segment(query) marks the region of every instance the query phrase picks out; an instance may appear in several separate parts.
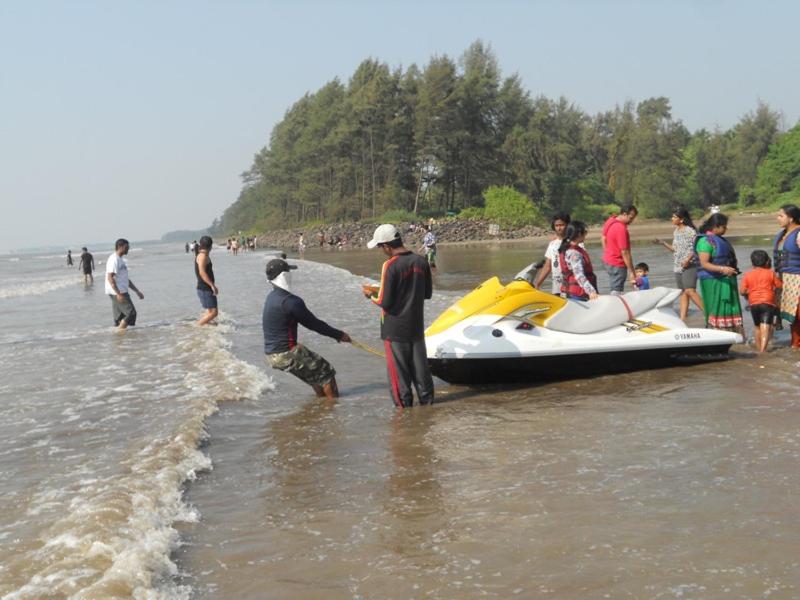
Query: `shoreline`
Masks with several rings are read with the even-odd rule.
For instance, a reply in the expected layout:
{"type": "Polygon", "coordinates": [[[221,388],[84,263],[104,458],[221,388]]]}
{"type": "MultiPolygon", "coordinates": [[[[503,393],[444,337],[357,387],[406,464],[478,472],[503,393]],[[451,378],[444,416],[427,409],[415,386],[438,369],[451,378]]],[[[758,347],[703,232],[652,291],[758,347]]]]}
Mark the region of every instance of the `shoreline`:
{"type": "MultiPolygon", "coordinates": [[[[774,213],[737,213],[729,215],[729,228],[726,236],[731,238],[757,236],[774,236],[779,228],[774,213]]],[[[628,228],[631,242],[647,242],[657,238],[667,241],[672,240],[673,228],[669,220],[651,219],[638,219],[628,228]]],[[[545,244],[554,238],[549,233],[543,237],[532,237],[504,240],[476,240],[465,244],[501,243],[508,243],[513,244],[521,242],[545,244]]],[[[589,225],[588,238],[590,244],[599,243],[602,229],[602,224],[589,225]]],[[[441,245],[464,245],[465,243],[452,243],[446,242],[441,245]]],[[[699,226],[701,222],[694,223],[699,226]]]]}
{"type": "MultiPolygon", "coordinates": [[[[309,228],[288,229],[264,233],[257,236],[259,247],[267,247],[290,252],[298,252],[298,240],[300,233],[304,235],[307,248],[305,252],[318,253],[337,251],[365,250],[367,241],[377,225],[372,223],[350,223],[346,224],[334,224],[309,228]],[[337,237],[346,239],[345,243],[340,246],[326,241],[337,237]],[[319,245],[316,235],[323,233],[324,244],[319,245]]],[[[534,226],[506,230],[495,236],[488,236],[488,222],[476,220],[448,220],[434,224],[438,245],[446,247],[525,244],[544,247],[553,238],[550,231],[534,226]]],[[[729,214],[730,222],[727,237],[767,236],[771,237],[779,230],[774,213],[742,212],[729,214]]],[[[673,228],[668,219],[637,219],[629,228],[631,242],[640,243],[659,238],[669,241],[672,237],[673,228]]],[[[409,224],[400,224],[400,228],[407,247],[414,249],[420,244],[424,232],[408,230],[409,224]]],[[[599,243],[602,223],[589,226],[589,243],[599,243]]]]}

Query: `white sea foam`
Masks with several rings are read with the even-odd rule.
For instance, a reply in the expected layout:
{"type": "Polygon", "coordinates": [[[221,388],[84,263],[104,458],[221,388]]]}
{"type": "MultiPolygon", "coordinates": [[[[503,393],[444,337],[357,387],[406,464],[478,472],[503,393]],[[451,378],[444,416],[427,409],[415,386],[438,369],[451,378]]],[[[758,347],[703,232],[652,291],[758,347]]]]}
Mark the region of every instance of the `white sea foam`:
{"type": "MultiPolygon", "coordinates": [[[[97,423],[129,413],[124,398],[130,396],[170,402],[183,408],[170,414],[180,417],[165,429],[141,440],[121,465],[122,472],[74,474],[73,485],[68,489],[49,489],[34,495],[27,511],[28,516],[51,512],[55,520],[42,534],[44,544],[19,557],[20,562],[35,567],[27,573],[25,585],[8,592],[5,598],[15,600],[54,595],[74,597],[103,597],[111,590],[128,597],[182,599],[191,597],[191,589],[176,582],[177,567],[170,558],[180,541],[175,523],[197,521],[199,517],[195,509],[183,502],[183,484],[213,466],[209,458],[199,448],[205,437],[205,420],[218,409],[218,402],[243,399],[257,399],[274,385],[263,370],[238,359],[230,351],[225,326],[207,329],[172,326],[169,348],[164,350],[175,357],[174,361],[161,363],[159,372],[164,384],[151,387],[128,384],[113,386],[113,401],[103,393],[96,402],[119,402],[119,407],[97,423]]],[[[98,391],[91,389],[81,405],[82,410],[87,408],[98,391]]],[[[65,410],[59,414],[71,419],[74,415],[65,410]]]]}
{"type": "Polygon", "coordinates": [[[31,296],[44,294],[64,288],[70,285],[81,283],[75,275],[71,275],[58,278],[51,278],[44,280],[29,281],[24,283],[13,283],[4,287],[0,287],[0,299],[7,299],[26,296],[31,296]]]}

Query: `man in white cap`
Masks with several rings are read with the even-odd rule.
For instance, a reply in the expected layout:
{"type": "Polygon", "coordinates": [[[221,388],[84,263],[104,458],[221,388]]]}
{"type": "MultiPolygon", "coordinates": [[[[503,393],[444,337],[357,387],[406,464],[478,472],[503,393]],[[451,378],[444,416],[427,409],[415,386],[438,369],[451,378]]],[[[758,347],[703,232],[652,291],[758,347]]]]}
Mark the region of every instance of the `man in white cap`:
{"type": "Polygon", "coordinates": [[[412,384],[416,389],[420,404],[432,404],[434,399],[433,381],[427,358],[424,335],[424,300],[432,298],[432,276],[427,260],[405,248],[399,230],[392,224],[383,224],[376,229],[372,239],[367,244],[368,248],[379,247],[389,259],[383,263],[380,288],[376,291],[369,286],[364,286],[363,293],[382,309],[381,326],[381,337],[384,342],[390,391],[393,401],[398,408],[413,406],[412,384]]]}
{"type": "Polygon", "coordinates": [[[297,328],[298,323],[313,331],[341,342],[351,342],[348,334],[332,327],[315,316],[306,306],[302,299],[291,292],[290,271],[296,269],[297,265],[290,265],[285,260],[278,258],[269,261],[266,267],[267,280],[274,286],[265,301],[262,316],[265,356],[272,367],[292,374],[312,386],[317,396],[332,399],[338,397],[338,389],[334,369],[327,360],[298,342],[297,328]]]}

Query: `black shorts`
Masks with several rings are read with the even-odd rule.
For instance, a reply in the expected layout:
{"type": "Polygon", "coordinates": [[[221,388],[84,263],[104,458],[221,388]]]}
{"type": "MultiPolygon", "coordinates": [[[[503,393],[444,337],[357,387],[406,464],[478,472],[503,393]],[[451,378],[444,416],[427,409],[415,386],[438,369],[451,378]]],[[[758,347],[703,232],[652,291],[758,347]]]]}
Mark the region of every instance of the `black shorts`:
{"type": "Polygon", "coordinates": [[[753,321],[755,326],[762,324],[774,325],[778,314],[778,310],[776,307],[769,304],[757,304],[755,305],[751,305],[750,310],[753,321]]]}

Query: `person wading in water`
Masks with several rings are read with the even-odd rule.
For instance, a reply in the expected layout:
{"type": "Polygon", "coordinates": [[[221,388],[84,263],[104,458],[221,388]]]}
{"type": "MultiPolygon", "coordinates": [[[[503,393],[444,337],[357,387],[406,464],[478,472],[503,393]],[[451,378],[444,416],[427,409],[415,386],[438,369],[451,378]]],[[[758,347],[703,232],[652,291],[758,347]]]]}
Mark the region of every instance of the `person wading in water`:
{"type": "Polygon", "coordinates": [[[213,269],[213,265],[210,259],[210,254],[213,244],[211,236],[202,236],[198,244],[199,248],[194,265],[197,282],[197,294],[200,300],[202,306],[206,311],[196,324],[200,326],[208,324],[218,316],[218,298],[219,290],[215,283],[215,277],[213,269]]]}

